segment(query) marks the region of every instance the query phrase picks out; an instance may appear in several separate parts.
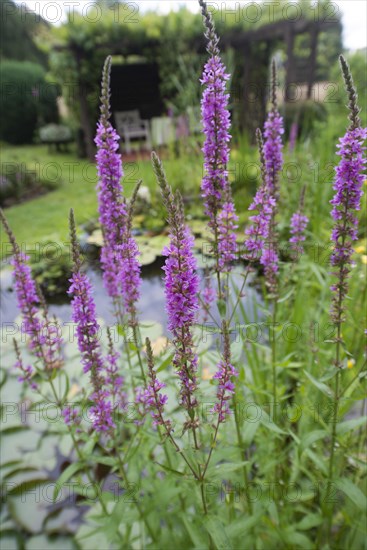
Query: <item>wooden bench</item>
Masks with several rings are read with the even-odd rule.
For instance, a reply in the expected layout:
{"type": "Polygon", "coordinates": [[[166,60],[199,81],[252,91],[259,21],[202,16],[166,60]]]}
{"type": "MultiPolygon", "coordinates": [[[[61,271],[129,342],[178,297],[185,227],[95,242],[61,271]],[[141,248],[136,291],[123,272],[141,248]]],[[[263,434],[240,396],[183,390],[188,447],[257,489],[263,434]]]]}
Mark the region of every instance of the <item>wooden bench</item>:
{"type": "Polygon", "coordinates": [[[115,112],[114,115],[117,130],[124,143],[126,153],[131,153],[131,139],[142,139],[145,143],[146,150],[151,150],[151,140],[149,124],[149,120],[143,120],[140,118],[140,114],[138,110],[131,110],[133,111],[115,112]]]}

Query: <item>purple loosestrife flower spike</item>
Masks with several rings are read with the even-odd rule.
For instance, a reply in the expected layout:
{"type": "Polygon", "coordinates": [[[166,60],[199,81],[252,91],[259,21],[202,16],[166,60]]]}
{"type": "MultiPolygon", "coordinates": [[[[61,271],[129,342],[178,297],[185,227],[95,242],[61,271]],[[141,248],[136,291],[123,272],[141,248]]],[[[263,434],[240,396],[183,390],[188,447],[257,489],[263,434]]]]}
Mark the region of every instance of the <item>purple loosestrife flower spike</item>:
{"type": "Polygon", "coordinates": [[[140,398],[151,415],[153,419],[153,424],[156,426],[163,426],[167,435],[172,431],[171,421],[163,419],[164,407],[168,400],[166,395],[161,393],[161,391],[165,386],[165,384],[159,381],[156,374],[154,366],[154,358],[150,340],[147,337],[146,342],[146,348],[148,367],[148,384],[146,389],[141,393],[140,398]]]}
{"type": "Polygon", "coordinates": [[[213,408],[213,412],[218,414],[218,423],[225,422],[226,418],[230,413],[228,402],[235,392],[235,385],[232,379],[238,376],[238,372],[231,363],[231,358],[229,334],[228,328],[225,321],[223,321],[222,328],[222,332],[224,336],[224,348],[223,359],[219,362],[216,374],[214,375],[214,379],[218,380],[217,395],[217,402],[213,408]]]}
{"type": "Polygon", "coordinates": [[[289,241],[292,245],[292,250],[299,255],[304,253],[304,248],[300,243],[305,242],[305,231],[308,225],[309,221],[308,217],[303,214],[301,210],[299,210],[292,215],[290,231],[292,236],[289,241]]]}
{"type": "Polygon", "coordinates": [[[104,280],[105,286],[110,296],[115,299],[120,295],[119,274],[119,257],[117,253],[117,245],[120,241],[121,223],[126,217],[126,207],[122,197],[122,187],[120,183],[123,173],[121,157],[118,152],[119,146],[119,137],[109,121],[110,115],[110,83],[111,57],[107,57],[103,70],[101,101],[101,115],[98,123],[95,141],[97,148],[96,160],[99,179],[97,186],[98,194],[99,216],[104,238],[104,244],[101,255],[101,261],[104,274],[104,280]]]}
{"type": "Polygon", "coordinates": [[[236,214],[234,204],[232,200],[229,187],[227,189],[227,197],[218,216],[218,242],[219,268],[223,271],[231,271],[233,262],[236,258],[237,250],[237,241],[235,232],[238,227],[237,223],[239,218],[236,214]]]}
{"type": "Polygon", "coordinates": [[[277,74],[275,61],[273,59],[272,64],[271,102],[272,106],[265,123],[264,138],[265,136],[264,151],[266,174],[266,179],[268,190],[278,202],[279,196],[279,176],[283,166],[283,156],[282,151],[283,147],[282,140],[282,136],[284,133],[283,120],[278,111],[276,95],[277,85],[277,74]]]}
{"type": "Polygon", "coordinates": [[[21,355],[17,342],[13,337],[13,343],[16,356],[17,359],[15,364],[15,368],[19,370],[20,372],[18,379],[19,382],[28,383],[32,389],[37,390],[37,384],[31,381],[34,373],[34,369],[30,366],[24,367],[21,355]]]}
{"type": "Polygon", "coordinates": [[[267,193],[273,198],[275,202],[272,208],[271,222],[269,228],[269,235],[268,242],[263,250],[260,262],[264,267],[265,277],[268,287],[271,293],[275,294],[277,286],[277,278],[279,258],[277,252],[277,235],[275,219],[277,211],[277,205],[280,193],[279,184],[279,177],[283,164],[282,147],[282,134],[284,133],[283,120],[278,111],[276,98],[277,76],[275,61],[273,59],[272,64],[272,83],[271,87],[272,101],[272,107],[265,123],[264,138],[264,154],[266,174],[266,185],[267,193]]]}
{"type": "Polygon", "coordinates": [[[214,23],[205,2],[200,0],[206,31],[205,35],[208,41],[207,48],[210,57],[205,65],[201,82],[204,86],[204,90],[201,103],[202,109],[202,121],[205,140],[203,148],[205,173],[202,182],[201,190],[205,205],[205,211],[209,218],[209,226],[214,236],[214,251],[216,259],[216,268],[218,272],[228,267],[233,255],[233,243],[235,242],[234,223],[237,219],[229,187],[227,166],[229,158],[230,124],[230,114],[228,108],[229,94],[226,93],[226,83],[229,78],[224,65],[221,60],[218,45],[219,40],[216,34],[214,23]],[[224,259],[220,262],[220,254],[226,255],[224,259]]]}
{"type": "Polygon", "coordinates": [[[197,387],[197,379],[196,375],[198,358],[193,349],[192,327],[195,322],[199,305],[198,300],[199,278],[197,274],[197,265],[193,253],[194,240],[188,228],[185,224],[182,201],[180,196],[174,196],[168,183],[161,163],[156,154],[152,153],[153,168],[157,178],[168,214],[168,221],[170,228],[170,245],[163,250],[163,255],[167,257],[164,268],[165,276],[164,280],[165,284],[166,305],[168,316],[168,326],[173,335],[173,341],[175,349],[174,365],[178,373],[181,383],[181,403],[188,411],[191,421],[194,422],[194,408],[198,405],[194,394],[197,387]]]}
{"type": "Polygon", "coordinates": [[[212,280],[210,274],[210,269],[206,266],[204,274],[204,287],[201,294],[201,301],[203,309],[203,317],[202,322],[205,323],[208,319],[211,307],[211,306],[215,301],[217,296],[212,284],[212,280]]]}
{"type": "Polygon", "coordinates": [[[291,237],[289,241],[291,244],[292,250],[298,255],[304,254],[304,249],[301,244],[306,240],[305,231],[308,225],[309,221],[308,217],[303,214],[304,204],[305,191],[306,187],[303,187],[301,194],[300,202],[298,210],[292,216],[290,224],[290,229],[291,237]]]}
{"type": "Polygon", "coordinates": [[[359,109],[357,103],[357,95],[349,68],[344,58],[340,56],[341,67],[349,99],[348,107],[350,111],[349,119],[351,123],[344,136],[340,139],[338,144],[340,160],[336,170],[336,174],[333,187],[335,194],[331,202],[333,206],[331,215],[335,222],[331,238],[335,246],[331,258],[331,264],[337,270],[333,273],[337,277],[337,281],[332,287],[334,294],[332,308],[332,317],[338,328],[338,337],[340,337],[340,328],[344,318],[344,300],[348,290],[348,279],[351,266],[352,250],[352,242],[358,238],[358,220],[355,214],[360,208],[362,194],[363,174],[366,163],[364,142],[367,136],[367,128],[360,128],[359,109]]]}
{"type": "Polygon", "coordinates": [[[124,410],[127,404],[127,396],[124,390],[124,378],[119,374],[119,370],[117,364],[120,355],[114,348],[110,327],[107,328],[108,344],[108,350],[105,382],[109,391],[115,408],[124,410]]]}
{"type": "Polygon", "coordinates": [[[48,371],[62,366],[61,352],[62,340],[59,335],[59,331],[57,326],[51,326],[45,310],[42,315],[40,304],[40,298],[38,293],[36,284],[32,277],[30,266],[26,263],[29,259],[26,255],[21,252],[13,234],[1,209],[0,211],[0,217],[12,247],[13,251],[13,259],[12,259],[14,283],[18,307],[22,315],[24,330],[29,338],[29,345],[31,350],[37,358],[41,360],[45,369],[48,371]]]}
{"type": "Polygon", "coordinates": [[[256,135],[260,159],[261,175],[262,181],[252,203],[249,208],[250,212],[256,210],[257,214],[249,218],[251,225],[245,230],[248,237],[245,244],[248,252],[245,257],[250,261],[260,259],[262,252],[269,237],[270,226],[273,212],[275,205],[275,200],[269,192],[266,183],[266,171],[264,153],[264,145],[262,135],[260,129],[256,129],[256,135]]]}
{"type": "Polygon", "coordinates": [[[103,70],[101,102],[101,115],[97,127],[97,134],[95,140],[98,149],[96,156],[99,180],[97,185],[98,193],[99,213],[104,239],[104,244],[101,255],[101,261],[104,273],[104,283],[109,294],[117,303],[122,295],[125,312],[129,315],[130,324],[135,324],[136,310],[136,303],[140,296],[141,277],[138,259],[139,253],[136,243],[131,233],[131,218],[122,194],[123,190],[121,183],[123,172],[121,156],[118,152],[120,138],[110,122],[110,83],[111,57],[107,57],[103,70]]]}
{"type": "Polygon", "coordinates": [[[76,234],[76,229],[73,210],[70,210],[70,233],[74,265],[73,274],[70,280],[71,284],[68,292],[73,298],[71,303],[72,307],[72,319],[76,324],[76,333],[78,345],[82,358],[83,369],[85,373],[90,372],[91,380],[94,391],[91,397],[93,404],[90,410],[93,427],[98,432],[108,432],[114,427],[112,416],[112,405],[108,399],[109,393],[104,387],[105,381],[102,373],[104,367],[100,345],[98,338],[99,326],[96,319],[96,309],[92,294],[92,286],[86,274],[81,272],[81,262],[76,234]]]}

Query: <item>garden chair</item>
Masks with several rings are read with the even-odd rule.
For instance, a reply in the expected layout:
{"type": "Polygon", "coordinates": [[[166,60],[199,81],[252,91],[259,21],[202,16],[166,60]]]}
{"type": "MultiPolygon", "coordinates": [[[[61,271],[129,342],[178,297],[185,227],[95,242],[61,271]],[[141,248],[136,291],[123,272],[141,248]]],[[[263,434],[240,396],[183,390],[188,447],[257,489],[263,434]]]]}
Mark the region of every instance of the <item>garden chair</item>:
{"type": "Polygon", "coordinates": [[[114,116],[118,133],[124,142],[126,154],[131,152],[131,139],[141,139],[145,141],[145,146],[147,150],[151,150],[151,141],[149,124],[149,120],[143,120],[140,118],[140,114],[138,110],[131,110],[133,111],[115,112],[114,116]]]}

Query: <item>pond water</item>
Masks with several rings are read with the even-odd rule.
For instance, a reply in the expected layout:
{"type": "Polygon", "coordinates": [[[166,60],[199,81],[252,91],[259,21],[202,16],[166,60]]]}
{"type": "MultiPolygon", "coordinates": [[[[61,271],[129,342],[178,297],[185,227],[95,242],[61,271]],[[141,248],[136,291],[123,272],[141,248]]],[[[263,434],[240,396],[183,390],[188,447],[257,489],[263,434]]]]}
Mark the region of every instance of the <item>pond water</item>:
{"type": "MultiPolygon", "coordinates": [[[[148,322],[157,322],[161,324],[165,333],[167,333],[167,316],[165,308],[165,299],[162,267],[164,263],[164,258],[160,258],[150,265],[142,267],[142,279],[141,296],[138,304],[139,318],[142,323],[148,322]]],[[[87,270],[94,291],[93,295],[96,305],[97,315],[109,325],[114,324],[112,304],[103,285],[102,274],[97,262],[91,262],[87,270]]],[[[2,325],[13,322],[19,315],[15,295],[11,288],[12,284],[11,272],[7,269],[1,272],[0,283],[1,300],[0,313],[2,325]]],[[[71,309],[70,302],[66,296],[60,300],[49,300],[49,312],[65,323],[71,320],[71,309]]],[[[261,302],[260,296],[253,287],[247,286],[244,303],[246,314],[252,322],[256,317],[256,302],[261,302]]],[[[231,282],[239,288],[242,284],[243,266],[237,266],[231,276],[231,282]]],[[[216,304],[213,306],[212,315],[218,319],[216,304]]]]}

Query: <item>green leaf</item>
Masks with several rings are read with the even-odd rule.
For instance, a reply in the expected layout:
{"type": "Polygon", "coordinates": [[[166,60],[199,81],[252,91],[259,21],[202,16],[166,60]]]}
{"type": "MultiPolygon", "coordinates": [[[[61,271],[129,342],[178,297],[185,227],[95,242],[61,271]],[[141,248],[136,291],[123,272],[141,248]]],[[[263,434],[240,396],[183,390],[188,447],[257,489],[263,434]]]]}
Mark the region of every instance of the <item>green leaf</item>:
{"type": "Polygon", "coordinates": [[[225,300],[217,300],[217,304],[218,310],[221,316],[224,317],[225,317],[226,313],[226,304],[225,300]]]}
{"type": "Polygon", "coordinates": [[[157,369],[157,372],[160,372],[166,369],[170,365],[172,364],[172,360],[174,356],[174,354],[169,354],[169,355],[161,364],[157,369]]]}
{"type": "Polygon", "coordinates": [[[242,468],[250,462],[244,460],[243,462],[235,463],[219,464],[208,469],[207,479],[219,479],[223,478],[227,474],[238,470],[242,468]]]}
{"type": "Polygon", "coordinates": [[[324,520],[319,514],[307,514],[297,525],[297,529],[302,530],[308,530],[322,524],[324,520]]]}
{"type": "Polygon", "coordinates": [[[315,442],[327,436],[328,436],[328,432],[325,430],[314,430],[314,431],[307,433],[303,438],[301,442],[301,447],[302,451],[303,451],[309,447],[315,442]]]}
{"type": "Polygon", "coordinates": [[[81,470],[85,467],[85,465],[80,463],[73,463],[68,466],[63,472],[56,482],[53,494],[53,499],[55,502],[60,492],[63,485],[77,472],[81,470]]]}
{"type": "Polygon", "coordinates": [[[42,535],[34,536],[27,540],[26,546],[26,550],[74,550],[75,546],[71,538],[72,537],[64,537],[50,538],[43,534],[42,535]]]}
{"type": "Polygon", "coordinates": [[[184,515],[183,517],[183,521],[186,529],[190,537],[192,542],[196,548],[203,548],[207,547],[207,545],[208,541],[203,537],[202,530],[194,522],[190,520],[190,522],[184,515]]]}
{"type": "Polygon", "coordinates": [[[253,527],[258,524],[260,515],[262,515],[258,512],[254,512],[254,516],[243,518],[243,517],[235,522],[230,524],[227,529],[227,532],[232,539],[243,536],[248,531],[253,527]]]}
{"type": "Polygon", "coordinates": [[[341,490],[358,508],[363,511],[367,511],[367,498],[365,494],[349,479],[345,478],[342,478],[335,481],[335,483],[339,490],[341,490]]]}
{"type": "Polygon", "coordinates": [[[30,480],[23,481],[10,489],[8,492],[8,495],[16,496],[21,495],[24,499],[24,495],[28,492],[32,491],[33,489],[38,488],[42,486],[45,486],[51,483],[51,480],[43,478],[39,478],[30,480]]]}
{"type": "Polygon", "coordinates": [[[289,531],[284,533],[284,538],[286,542],[294,547],[299,547],[308,550],[313,547],[313,545],[310,539],[302,533],[299,533],[295,531],[289,531]]]}
{"type": "Polygon", "coordinates": [[[329,398],[330,398],[334,395],[332,391],[326,384],[315,379],[310,373],[305,370],[303,371],[306,376],[316,388],[329,398]]]}
{"type": "Polygon", "coordinates": [[[279,434],[287,434],[287,432],[283,430],[278,426],[277,426],[267,413],[263,410],[262,409],[261,414],[260,423],[269,430],[279,434]]]}
{"type": "Polygon", "coordinates": [[[185,476],[185,473],[181,472],[178,471],[168,467],[158,462],[155,462],[155,464],[156,464],[165,470],[175,474],[176,475],[181,476],[179,477],[185,476]]]}
{"type": "Polygon", "coordinates": [[[232,550],[232,546],[228,537],[225,529],[223,525],[219,520],[218,517],[208,515],[204,520],[204,525],[214,544],[217,550],[232,550]]]}
{"type": "Polygon", "coordinates": [[[282,303],[286,301],[294,294],[295,290],[293,287],[292,289],[281,298],[280,297],[277,301],[277,303],[282,303]]]}
{"type": "Polygon", "coordinates": [[[116,464],[116,460],[112,457],[101,456],[95,455],[91,455],[89,458],[90,461],[97,464],[100,464],[108,466],[115,466],[116,464]]]}
{"type": "Polygon", "coordinates": [[[365,426],[367,421],[367,416],[362,416],[364,417],[356,418],[337,424],[336,429],[337,435],[341,435],[360,427],[361,426],[365,426]]]}

